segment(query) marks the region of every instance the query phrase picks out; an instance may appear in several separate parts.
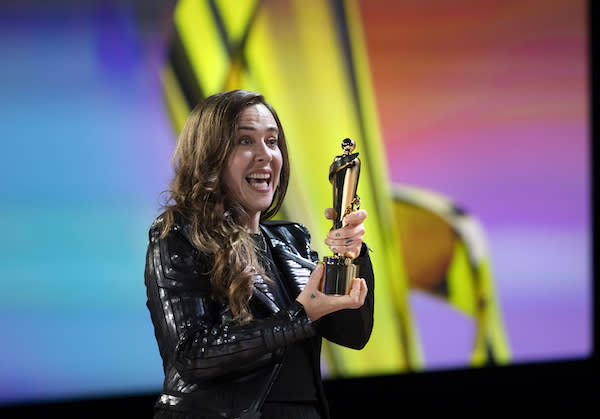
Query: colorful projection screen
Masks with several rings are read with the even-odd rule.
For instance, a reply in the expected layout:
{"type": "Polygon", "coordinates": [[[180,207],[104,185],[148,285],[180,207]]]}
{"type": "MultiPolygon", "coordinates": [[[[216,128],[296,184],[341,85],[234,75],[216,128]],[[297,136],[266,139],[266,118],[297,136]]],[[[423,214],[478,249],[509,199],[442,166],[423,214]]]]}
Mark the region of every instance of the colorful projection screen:
{"type": "Polygon", "coordinates": [[[148,228],[160,210],[160,197],[172,175],[170,160],[178,133],[192,106],[204,97],[225,89],[244,88],[261,92],[277,110],[286,130],[292,161],[292,178],[285,205],[278,217],[302,222],[311,230],[315,251],[329,253],[322,241],[331,224],[322,215],[332,199],[327,170],[344,137],[354,138],[363,163],[358,194],[369,215],[365,239],[372,248],[376,279],[375,326],[371,340],[361,352],[324,342],[322,365],[324,377],[357,377],[387,374],[588,358],[592,351],[592,302],[587,10],[585,1],[389,1],[204,1],[181,0],[177,2],[39,2],[2,6],[0,13],[1,90],[0,113],[2,139],[0,229],[5,236],[0,245],[0,404],[159,392],[162,385],[162,366],[148,312],[143,277],[148,228]]]}

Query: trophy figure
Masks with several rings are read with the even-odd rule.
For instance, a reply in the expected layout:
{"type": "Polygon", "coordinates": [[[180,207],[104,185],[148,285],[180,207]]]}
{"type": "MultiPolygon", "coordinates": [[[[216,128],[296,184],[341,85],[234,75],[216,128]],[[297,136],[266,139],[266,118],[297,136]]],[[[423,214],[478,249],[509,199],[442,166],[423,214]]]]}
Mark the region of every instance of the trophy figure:
{"type": "MultiPolygon", "coordinates": [[[[342,141],[343,154],[336,156],[329,170],[329,180],[333,187],[333,208],[335,215],[332,228],[337,229],[343,227],[343,218],[350,213],[360,207],[360,199],[356,194],[361,162],[358,158],[359,153],[352,154],[355,148],[355,143],[351,138],[347,138],[342,141]]],[[[326,294],[333,295],[344,295],[349,293],[353,280],[358,274],[358,266],[352,263],[353,259],[337,253],[333,255],[324,257],[325,272],[321,284],[321,291],[326,294]]]]}

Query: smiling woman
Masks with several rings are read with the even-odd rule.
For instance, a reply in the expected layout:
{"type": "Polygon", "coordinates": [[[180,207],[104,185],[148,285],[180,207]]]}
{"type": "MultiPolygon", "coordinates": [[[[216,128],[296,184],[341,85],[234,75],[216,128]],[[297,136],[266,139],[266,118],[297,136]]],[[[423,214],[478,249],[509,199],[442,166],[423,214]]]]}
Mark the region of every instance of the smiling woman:
{"type": "Polygon", "coordinates": [[[308,230],[301,224],[283,221],[268,221],[281,206],[287,188],[290,170],[284,132],[276,112],[262,95],[244,90],[233,90],[208,97],[193,109],[181,133],[173,158],[175,175],[170,184],[165,210],[155,221],[150,230],[145,276],[149,309],[163,363],[165,377],[163,391],[156,404],[156,417],[320,418],[329,416],[320,370],[321,338],[355,349],[362,349],[369,339],[373,327],[374,287],[373,271],[366,245],[362,241],[366,211],[360,210],[347,215],[345,227],[329,232],[326,244],[338,247],[341,240],[353,242],[352,251],[363,278],[355,278],[348,294],[343,296],[324,295],[318,288],[324,271],[315,252],[311,250],[308,230]]]}

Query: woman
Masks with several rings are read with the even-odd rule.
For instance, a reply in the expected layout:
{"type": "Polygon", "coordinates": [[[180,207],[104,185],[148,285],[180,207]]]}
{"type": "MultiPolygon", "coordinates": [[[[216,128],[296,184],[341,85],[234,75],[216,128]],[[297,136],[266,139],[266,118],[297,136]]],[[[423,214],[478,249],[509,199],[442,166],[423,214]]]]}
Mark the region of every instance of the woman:
{"type": "MultiPolygon", "coordinates": [[[[280,209],[287,188],[290,171],[284,132],[276,112],[259,94],[243,90],[236,90],[210,96],[192,111],[183,129],[173,156],[174,177],[170,184],[168,205],[150,228],[145,277],[149,309],[162,359],[165,376],[163,391],[155,406],[155,417],[308,418],[329,417],[320,372],[321,337],[348,347],[360,349],[368,342],[373,322],[373,273],[366,245],[362,243],[366,213],[363,209],[347,215],[344,228],[329,231],[325,243],[334,251],[354,257],[363,278],[354,279],[350,293],[344,296],[325,295],[318,290],[323,270],[315,252],[311,251],[309,233],[303,225],[281,221],[266,221],[280,209]]],[[[331,208],[325,216],[331,218],[331,208]]]]}

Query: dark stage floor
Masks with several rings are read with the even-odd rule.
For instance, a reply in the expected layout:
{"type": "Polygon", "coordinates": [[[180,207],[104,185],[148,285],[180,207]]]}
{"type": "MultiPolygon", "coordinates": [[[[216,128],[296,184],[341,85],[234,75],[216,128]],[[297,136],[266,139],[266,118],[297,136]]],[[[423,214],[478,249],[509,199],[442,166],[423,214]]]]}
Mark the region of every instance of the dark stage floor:
{"type": "MultiPolygon", "coordinates": [[[[356,418],[402,417],[412,412],[424,413],[429,412],[460,413],[477,412],[483,408],[482,414],[488,414],[503,410],[522,409],[529,408],[538,412],[549,412],[562,408],[587,410],[592,407],[592,396],[597,396],[597,392],[591,388],[598,384],[595,359],[574,361],[517,365],[498,367],[418,373],[345,380],[325,380],[325,386],[330,403],[332,418],[356,418]]],[[[0,418],[22,417],[89,417],[95,415],[134,418],[150,418],[157,393],[109,398],[6,406],[0,408],[0,418]]]]}

